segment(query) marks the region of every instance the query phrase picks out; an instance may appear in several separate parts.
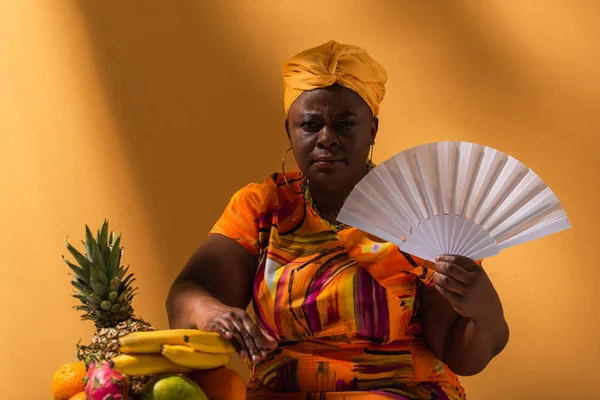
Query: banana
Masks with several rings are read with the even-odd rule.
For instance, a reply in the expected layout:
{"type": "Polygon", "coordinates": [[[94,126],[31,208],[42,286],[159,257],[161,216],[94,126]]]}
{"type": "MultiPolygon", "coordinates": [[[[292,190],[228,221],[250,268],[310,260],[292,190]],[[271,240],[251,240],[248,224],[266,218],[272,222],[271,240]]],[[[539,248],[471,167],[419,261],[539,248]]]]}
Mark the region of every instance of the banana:
{"type": "Polygon", "coordinates": [[[227,365],[229,360],[228,356],[225,354],[212,354],[199,352],[188,346],[174,345],[163,345],[161,351],[161,355],[175,364],[195,369],[211,369],[227,365]]]}
{"type": "Polygon", "coordinates": [[[110,361],[111,368],[119,372],[129,376],[148,375],[155,375],[167,373],[190,373],[193,369],[181,365],[175,364],[168,359],[159,354],[142,354],[134,355],[122,354],[115,357],[110,361]]]}
{"type": "Polygon", "coordinates": [[[184,337],[187,335],[194,335],[198,334],[199,330],[189,329],[174,329],[172,330],[164,330],[140,332],[133,332],[119,339],[120,351],[127,354],[137,354],[160,353],[161,346],[165,344],[172,345],[185,345],[184,337]]]}
{"type": "MultiPolygon", "coordinates": [[[[212,332],[204,332],[197,330],[185,335],[184,336],[184,343],[198,351],[206,353],[223,354],[236,351],[235,350],[230,342],[222,338],[218,333],[212,332]]],[[[164,344],[170,344],[169,342],[164,344]]]]}

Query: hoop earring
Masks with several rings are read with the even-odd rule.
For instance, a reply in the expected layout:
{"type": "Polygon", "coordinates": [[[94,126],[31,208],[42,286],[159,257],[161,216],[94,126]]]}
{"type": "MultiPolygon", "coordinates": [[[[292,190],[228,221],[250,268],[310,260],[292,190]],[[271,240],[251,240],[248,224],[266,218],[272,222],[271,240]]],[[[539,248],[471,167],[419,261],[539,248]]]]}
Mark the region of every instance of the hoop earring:
{"type": "Polygon", "coordinates": [[[374,164],[373,163],[373,158],[374,146],[375,142],[373,141],[371,145],[371,146],[370,152],[369,159],[367,160],[368,170],[370,170],[374,164]]]}
{"type": "Polygon", "coordinates": [[[285,151],[285,152],[282,159],[282,174],[286,185],[291,192],[295,194],[301,195],[305,192],[302,191],[298,192],[292,189],[292,188],[289,184],[286,174],[285,169],[285,162],[287,155],[290,150],[292,150],[292,146],[285,151]]]}

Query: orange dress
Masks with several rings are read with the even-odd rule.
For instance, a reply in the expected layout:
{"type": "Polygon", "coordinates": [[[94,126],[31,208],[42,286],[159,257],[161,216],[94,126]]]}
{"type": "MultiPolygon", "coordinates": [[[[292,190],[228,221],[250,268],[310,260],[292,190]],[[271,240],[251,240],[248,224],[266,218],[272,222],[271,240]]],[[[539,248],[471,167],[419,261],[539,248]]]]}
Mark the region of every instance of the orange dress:
{"type": "MultiPolygon", "coordinates": [[[[421,284],[430,284],[432,272],[430,263],[401,252],[397,246],[377,239],[355,228],[336,229],[320,217],[305,196],[292,193],[280,174],[274,174],[262,184],[250,184],[236,193],[211,232],[224,235],[237,241],[257,258],[258,267],[254,282],[253,300],[249,308],[256,323],[278,341],[279,346],[261,362],[251,367],[247,391],[248,400],[337,399],[466,399],[464,392],[455,374],[428,349],[424,340],[418,314],[418,291],[421,284]]],[[[295,191],[300,191],[301,177],[298,173],[287,173],[288,180],[295,191]]]]}

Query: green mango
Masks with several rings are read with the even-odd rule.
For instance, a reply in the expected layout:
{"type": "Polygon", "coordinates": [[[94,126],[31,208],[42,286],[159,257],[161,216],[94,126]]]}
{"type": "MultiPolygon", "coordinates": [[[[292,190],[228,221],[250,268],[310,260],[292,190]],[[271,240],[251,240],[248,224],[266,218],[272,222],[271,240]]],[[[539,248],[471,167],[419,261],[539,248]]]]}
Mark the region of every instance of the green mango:
{"type": "Polygon", "coordinates": [[[145,386],[142,399],[145,400],[208,400],[208,398],[202,389],[194,382],[188,378],[178,375],[165,375],[161,376],[158,376],[150,380],[145,386]]]}

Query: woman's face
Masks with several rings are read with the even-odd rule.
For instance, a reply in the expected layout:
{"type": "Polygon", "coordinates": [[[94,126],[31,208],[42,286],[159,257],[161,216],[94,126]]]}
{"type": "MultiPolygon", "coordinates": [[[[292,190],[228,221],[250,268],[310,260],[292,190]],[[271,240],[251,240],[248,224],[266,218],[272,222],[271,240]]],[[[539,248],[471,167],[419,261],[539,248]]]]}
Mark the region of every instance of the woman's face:
{"type": "Polygon", "coordinates": [[[300,169],[314,185],[323,190],[332,191],[353,187],[367,172],[366,162],[370,146],[374,141],[378,127],[378,119],[374,118],[369,107],[361,97],[350,89],[337,85],[304,92],[293,102],[289,110],[286,125],[289,137],[296,161],[300,169]]]}

